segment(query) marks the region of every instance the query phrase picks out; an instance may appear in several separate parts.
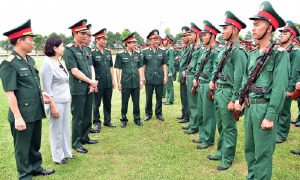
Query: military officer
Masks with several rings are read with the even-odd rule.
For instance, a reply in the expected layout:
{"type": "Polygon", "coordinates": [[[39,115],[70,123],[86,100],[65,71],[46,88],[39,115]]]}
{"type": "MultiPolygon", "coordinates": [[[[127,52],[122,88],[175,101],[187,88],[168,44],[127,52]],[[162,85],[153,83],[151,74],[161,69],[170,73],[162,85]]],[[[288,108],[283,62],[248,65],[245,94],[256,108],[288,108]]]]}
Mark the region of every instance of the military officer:
{"type": "Polygon", "coordinates": [[[159,44],[159,48],[163,50],[167,50],[166,49],[164,46],[163,40],[161,36],[159,36],[159,41],[160,39],[159,44]]]}
{"type": "Polygon", "coordinates": [[[300,42],[300,39],[297,37],[295,37],[293,41],[293,43],[295,46],[299,46],[300,42]]]}
{"type": "Polygon", "coordinates": [[[292,21],[286,21],[286,25],[283,30],[279,30],[281,33],[281,38],[280,40],[283,46],[282,47],[286,49],[289,54],[290,64],[290,76],[288,86],[288,88],[286,92],[286,96],[283,107],[280,113],[277,129],[277,132],[276,143],[281,143],[286,140],[287,137],[289,133],[290,128],[291,114],[291,104],[293,99],[292,97],[293,93],[295,90],[295,86],[299,78],[300,72],[300,50],[296,47],[294,47],[293,43],[293,39],[297,36],[299,36],[300,34],[296,27],[292,21]]]}
{"type": "Polygon", "coordinates": [[[45,170],[41,167],[42,161],[42,157],[39,151],[41,146],[41,141],[42,119],[46,117],[44,107],[44,103],[50,104],[51,98],[46,92],[42,92],[40,82],[39,72],[33,58],[27,55],[27,53],[31,53],[34,47],[33,36],[35,36],[32,31],[31,26],[31,21],[30,19],[23,24],[7,32],[3,33],[3,35],[8,37],[13,48],[11,55],[6,58],[0,65],[0,76],[2,81],[2,85],[9,104],[8,119],[14,141],[14,146],[17,170],[19,179],[31,180],[32,176],[43,175],[48,175],[54,173],[54,170],[45,170]]]}
{"type": "Polygon", "coordinates": [[[140,111],[139,107],[140,91],[143,87],[143,83],[144,79],[143,74],[143,62],[139,51],[135,50],[137,40],[135,38],[135,33],[132,33],[122,41],[125,43],[126,49],[120,52],[116,55],[116,59],[114,68],[116,68],[118,87],[119,91],[121,91],[122,95],[122,105],[121,114],[122,118],[121,119],[121,127],[124,128],[126,127],[128,120],[126,116],[128,109],[128,103],[130,96],[132,97],[133,107],[133,115],[135,124],[139,126],[144,126],[140,121],[140,111]],[[119,74],[122,69],[122,75],[119,74]]]}
{"type": "MultiPolygon", "coordinates": [[[[283,106],[289,81],[290,64],[288,54],[284,49],[279,46],[275,46],[276,51],[271,56],[265,64],[253,86],[256,91],[250,91],[249,97],[250,103],[250,107],[245,106],[244,118],[245,126],[245,154],[248,167],[248,172],[247,179],[271,179],[272,173],[272,158],[275,148],[278,117],[283,106]]],[[[285,24],[284,20],[279,16],[268,1],[264,1],[260,6],[258,14],[249,19],[253,21],[253,38],[259,40],[259,45],[255,53],[251,54],[249,64],[243,80],[243,86],[247,81],[249,75],[263,55],[268,50],[271,45],[271,33],[275,31],[278,27],[283,27],[285,24]]],[[[235,106],[237,110],[241,110],[241,107],[236,100],[235,106]]]]}
{"type": "Polygon", "coordinates": [[[249,52],[253,50],[253,48],[252,41],[250,40],[245,40],[244,45],[245,43],[245,50],[249,52]]]}
{"type": "Polygon", "coordinates": [[[86,153],[89,151],[83,147],[83,144],[94,144],[99,142],[95,140],[90,140],[88,135],[90,131],[91,127],[93,95],[94,89],[97,88],[98,83],[95,79],[95,75],[90,54],[90,50],[83,44],[86,40],[87,36],[86,19],[83,19],[72,26],[68,28],[71,29],[74,40],[70,44],[66,45],[65,50],[63,57],[70,75],[69,81],[70,85],[70,90],[72,98],[71,108],[72,118],[72,146],[77,152],[82,153],[86,153]]]}
{"type": "MultiPolygon", "coordinates": [[[[217,168],[219,170],[227,170],[231,165],[235,156],[237,137],[237,130],[236,121],[233,117],[233,112],[235,107],[234,103],[239,97],[239,91],[241,87],[242,83],[242,78],[246,67],[247,61],[247,55],[243,47],[238,39],[238,35],[240,31],[246,27],[246,25],[230,11],[225,12],[225,20],[224,24],[220,25],[223,29],[222,34],[223,38],[228,43],[221,48],[214,66],[213,77],[217,69],[225,51],[231,46],[231,39],[234,43],[234,48],[227,57],[227,59],[223,69],[218,75],[217,86],[217,90],[215,90],[215,97],[214,101],[215,107],[215,116],[217,124],[219,134],[217,151],[216,151],[215,155],[209,155],[207,159],[214,160],[221,160],[221,162],[217,168]]],[[[210,85],[210,89],[214,89],[215,85],[211,80],[210,85]]]]}
{"type": "Polygon", "coordinates": [[[155,29],[151,31],[147,37],[151,43],[150,47],[144,49],[142,57],[144,68],[143,66],[143,70],[145,75],[146,97],[146,105],[145,110],[146,114],[145,121],[149,121],[153,113],[152,108],[152,102],[153,92],[155,89],[156,95],[156,100],[155,115],[159,120],[164,121],[162,114],[162,97],[163,87],[167,82],[167,66],[166,68],[167,61],[167,57],[166,52],[158,47],[159,41],[159,31],[155,29]]]}
{"type": "Polygon", "coordinates": [[[187,92],[189,112],[189,124],[181,128],[188,130],[183,133],[190,134],[198,133],[199,129],[198,113],[197,106],[197,101],[198,93],[197,91],[195,95],[192,94],[191,90],[193,86],[193,82],[196,72],[196,67],[198,59],[199,59],[204,51],[204,48],[202,43],[201,42],[200,37],[202,33],[200,32],[202,31],[195,23],[191,22],[191,27],[188,32],[189,34],[189,41],[192,45],[193,50],[190,61],[187,68],[183,71],[183,77],[187,76],[186,77],[187,87],[187,92]]]}
{"type": "Polygon", "coordinates": [[[167,70],[168,78],[167,85],[165,85],[167,92],[167,101],[163,103],[166,105],[172,105],[174,101],[174,91],[173,82],[174,78],[173,77],[175,73],[174,62],[176,57],[176,53],[172,46],[171,48],[170,45],[171,43],[172,45],[173,40],[167,33],[166,36],[163,41],[164,46],[166,50],[166,54],[168,59],[167,66],[167,70]]]}
{"type": "Polygon", "coordinates": [[[183,44],[183,49],[181,50],[180,59],[179,74],[178,81],[180,84],[180,93],[182,108],[181,113],[183,114],[179,117],[176,118],[180,120],[179,123],[185,123],[189,122],[189,112],[188,105],[187,90],[187,86],[186,84],[182,84],[183,76],[183,71],[185,71],[188,56],[191,50],[188,33],[189,27],[185,26],[183,26],[182,29],[182,33],[181,33],[183,44]]]}
{"type": "Polygon", "coordinates": [[[216,126],[216,122],[214,108],[214,100],[210,101],[208,97],[209,87],[209,83],[212,78],[213,66],[218,56],[219,50],[218,46],[215,42],[216,37],[218,33],[221,33],[216,27],[212,25],[208,20],[203,21],[204,28],[202,32],[203,34],[203,43],[206,48],[202,55],[197,63],[195,78],[196,78],[197,74],[200,73],[199,79],[193,80],[194,86],[198,86],[198,93],[197,106],[198,112],[199,132],[199,139],[194,139],[193,142],[200,143],[197,147],[197,149],[204,149],[214,145],[216,126]],[[212,51],[208,57],[205,64],[202,72],[199,72],[199,70],[202,64],[204,59],[210,51],[210,47],[213,47],[212,51]]]}
{"type": "Polygon", "coordinates": [[[94,34],[93,35],[96,41],[96,48],[92,52],[92,59],[93,65],[95,69],[96,80],[102,82],[98,84],[97,89],[94,95],[93,118],[93,123],[96,129],[97,130],[101,130],[101,126],[102,122],[100,120],[100,114],[99,109],[101,105],[101,99],[103,102],[104,122],[104,126],[115,128],[116,126],[111,123],[111,105],[113,89],[115,89],[114,73],[113,68],[113,63],[111,50],[105,47],[107,43],[106,27],[104,28],[94,34]]]}

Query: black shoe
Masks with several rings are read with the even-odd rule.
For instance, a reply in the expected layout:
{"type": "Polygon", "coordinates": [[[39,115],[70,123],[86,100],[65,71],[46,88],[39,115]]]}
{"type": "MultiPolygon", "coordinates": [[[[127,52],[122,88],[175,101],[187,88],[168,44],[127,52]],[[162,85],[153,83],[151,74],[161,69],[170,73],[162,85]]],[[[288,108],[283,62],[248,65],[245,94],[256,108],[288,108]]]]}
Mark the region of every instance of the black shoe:
{"type": "Polygon", "coordinates": [[[77,152],[82,153],[87,153],[88,151],[88,150],[81,146],[82,147],[76,148],[76,150],[77,152]]]}
{"type": "Polygon", "coordinates": [[[97,129],[100,133],[101,129],[101,125],[96,125],[95,128],[96,131],[97,129]]]}
{"type": "Polygon", "coordinates": [[[104,126],[106,126],[116,128],[116,126],[110,123],[108,124],[104,124],[104,126]]]}
{"type": "Polygon", "coordinates": [[[161,116],[157,118],[160,119],[158,120],[164,121],[164,118],[161,116]]]}
{"type": "Polygon", "coordinates": [[[135,122],[135,124],[139,126],[143,126],[143,124],[139,121],[135,122]]]}
{"type": "Polygon", "coordinates": [[[297,122],[297,124],[295,124],[295,127],[300,127],[300,126],[297,122]]]}
{"type": "Polygon", "coordinates": [[[180,121],[178,122],[181,123],[185,123],[189,122],[189,120],[183,119],[180,121]]]}
{"type": "Polygon", "coordinates": [[[89,140],[89,141],[82,144],[95,144],[99,142],[96,140],[89,140]]]}
{"type": "Polygon", "coordinates": [[[55,163],[59,165],[66,164],[67,164],[64,158],[60,163],[56,162],[55,163]]]}
{"type": "Polygon", "coordinates": [[[127,122],[121,122],[121,127],[124,128],[126,127],[127,122]]]}
{"type": "Polygon", "coordinates": [[[176,118],[181,120],[182,119],[184,118],[182,117],[176,117],[176,118]]]}
{"type": "Polygon", "coordinates": [[[39,173],[32,176],[38,176],[42,175],[43,176],[52,174],[56,171],[54,170],[41,170],[43,171],[39,173]]]}
{"type": "Polygon", "coordinates": [[[97,130],[94,130],[92,127],[90,130],[90,133],[99,133],[101,131],[97,130]]]}
{"type": "Polygon", "coordinates": [[[150,119],[150,117],[145,117],[144,121],[149,121],[150,119]]]}

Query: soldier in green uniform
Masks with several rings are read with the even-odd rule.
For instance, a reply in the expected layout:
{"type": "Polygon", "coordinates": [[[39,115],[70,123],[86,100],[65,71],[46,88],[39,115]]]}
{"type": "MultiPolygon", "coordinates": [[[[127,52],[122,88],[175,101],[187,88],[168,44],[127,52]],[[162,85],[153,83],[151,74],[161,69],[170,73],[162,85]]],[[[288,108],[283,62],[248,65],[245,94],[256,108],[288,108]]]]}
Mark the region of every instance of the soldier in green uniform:
{"type": "Polygon", "coordinates": [[[118,87],[119,91],[121,91],[122,95],[122,102],[121,117],[122,115],[121,122],[121,128],[125,128],[128,121],[126,116],[128,109],[128,102],[131,94],[133,105],[133,115],[135,124],[139,126],[144,126],[140,121],[140,112],[139,105],[140,95],[140,91],[143,87],[143,83],[144,79],[143,74],[143,62],[139,51],[135,50],[137,40],[135,38],[135,33],[133,33],[123,40],[126,46],[125,50],[120,52],[116,55],[116,59],[114,68],[116,68],[118,87]],[[119,74],[122,69],[122,75],[119,74]]]}
{"type": "Polygon", "coordinates": [[[173,76],[173,81],[176,81],[178,70],[179,72],[179,64],[180,64],[179,60],[180,54],[180,50],[177,49],[177,44],[175,41],[172,45],[172,46],[175,51],[176,55],[174,65],[175,72],[173,76]]]}
{"type": "Polygon", "coordinates": [[[189,124],[185,126],[181,127],[188,130],[183,133],[190,134],[198,133],[199,129],[198,113],[197,106],[197,101],[198,93],[197,91],[195,95],[192,94],[191,90],[193,86],[193,82],[196,72],[196,68],[198,59],[199,59],[204,51],[204,48],[202,44],[200,39],[201,33],[202,35],[201,30],[195,23],[191,22],[191,27],[188,32],[189,34],[189,41],[192,46],[193,51],[192,54],[190,62],[188,65],[188,68],[184,71],[183,72],[183,77],[187,76],[186,77],[187,87],[187,92],[189,112],[189,124]]]}
{"type": "MultiPolygon", "coordinates": [[[[245,130],[245,155],[248,166],[248,172],[247,179],[271,179],[272,173],[272,158],[275,148],[278,117],[283,106],[289,79],[290,66],[288,53],[282,48],[278,46],[275,46],[276,51],[272,54],[262,69],[257,79],[252,87],[254,91],[250,91],[249,96],[250,104],[249,108],[245,106],[244,114],[245,130]]],[[[249,19],[254,20],[253,27],[253,38],[259,40],[259,45],[255,53],[251,54],[250,61],[243,80],[243,87],[257,63],[268,49],[271,45],[271,33],[275,31],[278,27],[283,27],[285,24],[284,20],[277,14],[269,2],[265,1],[260,6],[258,14],[249,19]]],[[[237,100],[234,107],[238,110],[242,110],[237,100]]]]}
{"type": "Polygon", "coordinates": [[[158,47],[159,41],[159,30],[152,30],[147,37],[151,43],[151,47],[145,48],[143,52],[142,58],[144,67],[143,68],[144,73],[145,77],[146,95],[146,105],[145,110],[146,114],[145,121],[149,121],[153,113],[152,108],[152,103],[153,91],[155,90],[156,94],[156,98],[155,115],[159,120],[164,121],[162,114],[162,99],[163,87],[167,82],[167,66],[166,68],[167,61],[167,57],[166,52],[158,47]]]}
{"type": "Polygon", "coordinates": [[[220,43],[219,41],[215,41],[216,44],[219,49],[220,43]]]}
{"type": "Polygon", "coordinates": [[[95,71],[96,79],[98,82],[100,81],[101,83],[98,83],[97,89],[94,94],[93,117],[93,123],[96,130],[101,130],[101,126],[100,115],[99,109],[101,105],[101,100],[103,100],[104,126],[111,127],[115,128],[116,126],[111,123],[111,105],[113,89],[115,89],[114,74],[113,67],[113,63],[111,50],[105,47],[107,43],[106,28],[105,28],[92,35],[95,37],[97,46],[92,52],[92,60],[95,71]]]}
{"type": "Polygon", "coordinates": [[[245,50],[249,52],[253,50],[253,48],[252,41],[250,40],[245,40],[244,42],[245,46],[245,50]]]}
{"type": "Polygon", "coordinates": [[[189,122],[189,112],[188,105],[187,90],[187,86],[186,84],[182,84],[183,76],[183,71],[185,71],[188,56],[191,50],[188,33],[189,28],[187,26],[183,26],[181,36],[182,36],[182,40],[185,45],[182,50],[180,55],[180,59],[179,74],[178,81],[180,84],[180,93],[182,108],[182,115],[179,117],[176,118],[180,120],[179,123],[185,123],[189,122]]]}
{"type": "MultiPolygon", "coordinates": [[[[293,150],[291,151],[292,154],[300,155],[300,149],[297,150],[293,150]]],[[[298,82],[296,83],[296,89],[300,90],[300,82],[298,82]]],[[[300,41],[296,43],[299,43],[300,41]]],[[[299,100],[299,98],[297,100],[299,100]]],[[[299,105],[299,104],[298,104],[299,105]]],[[[299,107],[299,106],[298,107],[299,107]]]]}
{"type": "Polygon", "coordinates": [[[196,87],[199,83],[198,92],[197,106],[198,112],[199,132],[199,139],[194,139],[193,142],[200,143],[197,147],[199,149],[204,149],[214,145],[216,126],[216,122],[214,108],[214,100],[210,101],[208,97],[209,87],[209,83],[212,78],[213,66],[218,56],[219,50],[218,46],[215,41],[217,35],[220,31],[212,25],[208,20],[203,21],[204,29],[202,32],[203,34],[203,43],[206,47],[206,48],[202,55],[197,63],[195,78],[197,74],[204,59],[212,46],[212,51],[207,59],[203,70],[200,74],[199,79],[195,79],[193,82],[196,87]]]}
{"type": "Polygon", "coordinates": [[[289,54],[290,64],[290,76],[288,86],[288,88],[286,92],[286,96],[283,107],[280,113],[277,129],[277,134],[276,143],[281,143],[286,140],[290,130],[291,112],[291,104],[293,99],[292,97],[293,93],[295,90],[295,86],[298,80],[299,80],[300,70],[300,50],[292,44],[295,37],[300,35],[300,34],[296,27],[292,21],[286,21],[286,25],[283,30],[279,30],[281,33],[281,42],[283,46],[283,48],[285,48],[289,54]]]}
{"type": "Polygon", "coordinates": [[[90,140],[88,135],[90,131],[91,127],[93,96],[94,89],[97,88],[98,83],[95,79],[94,69],[92,65],[92,56],[90,56],[90,50],[83,44],[86,40],[87,36],[86,19],[83,19],[72,26],[68,28],[71,29],[74,40],[70,44],[66,45],[65,50],[63,57],[70,75],[69,81],[70,85],[70,90],[72,98],[71,108],[72,118],[72,146],[77,152],[82,153],[86,153],[89,151],[83,147],[83,144],[94,144],[99,142],[95,140],[90,140]]]}
{"type": "Polygon", "coordinates": [[[39,152],[41,144],[42,118],[46,118],[44,107],[44,103],[50,104],[52,98],[45,92],[41,91],[39,72],[33,58],[27,55],[27,53],[31,53],[34,47],[33,36],[35,36],[32,31],[31,26],[31,21],[30,19],[23,24],[7,32],[3,33],[3,35],[8,37],[13,47],[11,55],[6,58],[0,65],[0,76],[2,81],[2,85],[9,104],[8,119],[11,131],[14,141],[14,146],[17,170],[19,179],[27,180],[31,180],[32,176],[43,175],[48,175],[54,173],[54,170],[45,170],[41,167],[42,161],[41,153],[39,152]]]}
{"type": "MultiPolygon", "coordinates": [[[[223,29],[222,33],[223,39],[228,42],[221,48],[214,66],[213,77],[216,72],[224,53],[231,44],[231,39],[234,43],[234,49],[230,53],[227,58],[226,62],[222,71],[218,75],[217,86],[217,90],[215,90],[215,97],[214,101],[215,107],[215,116],[217,123],[218,130],[219,134],[217,151],[216,151],[215,155],[209,155],[207,159],[214,160],[220,160],[222,161],[217,168],[219,170],[227,170],[233,162],[235,156],[237,137],[237,130],[236,121],[233,117],[233,112],[235,107],[234,103],[239,97],[239,91],[241,87],[243,75],[245,71],[247,62],[247,55],[243,47],[238,39],[238,35],[242,28],[243,30],[247,26],[231,12],[227,11],[225,14],[225,20],[224,24],[220,25],[223,29]]],[[[215,85],[211,80],[210,85],[210,89],[214,89],[215,85]]]]}
{"type": "Polygon", "coordinates": [[[158,47],[163,50],[167,50],[166,49],[164,46],[163,40],[161,36],[159,36],[159,41],[160,39],[159,44],[159,46],[158,47]]]}
{"type": "MultiPolygon", "coordinates": [[[[298,110],[298,117],[293,121],[290,122],[293,124],[295,124],[296,127],[300,127],[300,97],[297,98],[298,110]]],[[[293,41],[293,43],[294,45],[299,47],[300,41],[299,37],[295,37],[293,41]]]]}
{"type": "Polygon", "coordinates": [[[167,84],[163,87],[166,87],[167,91],[167,101],[163,103],[166,105],[172,105],[174,101],[174,91],[173,82],[174,78],[173,77],[175,73],[174,63],[176,55],[176,54],[175,50],[171,47],[170,48],[170,44],[172,44],[173,40],[167,33],[166,36],[163,41],[164,46],[166,50],[166,54],[168,59],[167,65],[167,69],[168,79],[167,84]]]}

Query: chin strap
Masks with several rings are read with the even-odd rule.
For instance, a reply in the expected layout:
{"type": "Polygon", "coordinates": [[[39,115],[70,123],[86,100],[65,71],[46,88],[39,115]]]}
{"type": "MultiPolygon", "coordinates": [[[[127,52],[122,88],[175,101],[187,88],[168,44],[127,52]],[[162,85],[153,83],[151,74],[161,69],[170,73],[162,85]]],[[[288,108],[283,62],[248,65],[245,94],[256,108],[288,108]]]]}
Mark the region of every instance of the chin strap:
{"type": "Polygon", "coordinates": [[[257,40],[260,40],[265,36],[267,32],[269,27],[271,24],[269,22],[269,25],[266,30],[262,37],[261,37],[257,40]]]}
{"type": "Polygon", "coordinates": [[[206,45],[210,44],[211,39],[212,37],[212,33],[210,33],[210,38],[207,44],[204,45],[206,45]]]}
{"type": "Polygon", "coordinates": [[[285,44],[291,39],[292,33],[291,34],[287,41],[286,41],[281,44],[285,44]]]}

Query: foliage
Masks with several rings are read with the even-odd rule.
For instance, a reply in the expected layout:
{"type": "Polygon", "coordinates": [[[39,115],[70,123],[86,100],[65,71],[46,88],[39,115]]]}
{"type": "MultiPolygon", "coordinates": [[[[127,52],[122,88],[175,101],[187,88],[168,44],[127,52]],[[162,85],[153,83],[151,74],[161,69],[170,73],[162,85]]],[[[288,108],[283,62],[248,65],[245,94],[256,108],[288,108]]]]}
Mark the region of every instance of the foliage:
{"type": "Polygon", "coordinates": [[[36,52],[36,56],[38,55],[38,51],[44,49],[46,40],[42,35],[38,34],[37,36],[33,37],[33,40],[35,44],[34,48],[36,52]]]}
{"type": "Polygon", "coordinates": [[[13,47],[10,42],[8,38],[5,40],[1,40],[0,43],[0,48],[4,49],[5,51],[6,49],[7,55],[9,50],[10,52],[13,48],[13,47]]]}

